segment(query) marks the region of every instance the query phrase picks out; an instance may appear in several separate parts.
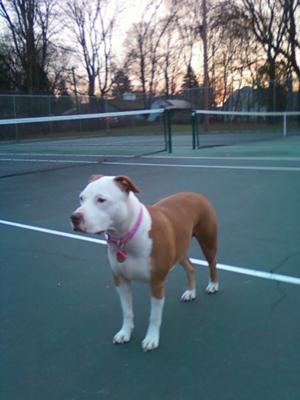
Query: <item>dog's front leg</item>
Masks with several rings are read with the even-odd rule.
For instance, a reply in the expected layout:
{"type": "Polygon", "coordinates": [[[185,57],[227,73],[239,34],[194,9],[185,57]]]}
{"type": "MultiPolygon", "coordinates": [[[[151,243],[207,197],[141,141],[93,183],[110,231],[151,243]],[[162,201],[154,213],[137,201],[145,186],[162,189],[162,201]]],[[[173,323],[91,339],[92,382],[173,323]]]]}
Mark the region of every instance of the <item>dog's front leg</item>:
{"type": "Polygon", "coordinates": [[[142,343],[142,347],[144,352],[150,351],[155,349],[159,346],[160,330],[161,323],[162,319],[162,315],[164,303],[164,282],[155,283],[151,282],[151,308],[150,315],[149,324],[146,336],[142,343]]]}
{"type": "Polygon", "coordinates": [[[121,279],[115,277],[116,288],[120,298],[123,315],[123,324],[121,330],[115,335],[113,339],[113,343],[117,344],[121,344],[126,343],[130,341],[132,332],[134,327],[133,318],[132,295],[131,285],[129,281],[121,279]]]}

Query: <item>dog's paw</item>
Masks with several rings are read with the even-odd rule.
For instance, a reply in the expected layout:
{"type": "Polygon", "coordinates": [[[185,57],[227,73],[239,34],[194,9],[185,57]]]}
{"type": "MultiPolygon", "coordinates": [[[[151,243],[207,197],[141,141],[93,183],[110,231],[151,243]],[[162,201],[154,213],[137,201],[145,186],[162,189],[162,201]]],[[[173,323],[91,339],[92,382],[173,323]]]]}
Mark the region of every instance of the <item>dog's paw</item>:
{"type": "Polygon", "coordinates": [[[217,282],[213,282],[209,281],[209,283],[207,287],[206,286],[206,291],[208,294],[212,294],[218,292],[219,288],[219,283],[217,282]]]}
{"type": "Polygon", "coordinates": [[[192,289],[190,290],[186,290],[181,297],[181,301],[185,302],[189,302],[190,301],[195,300],[196,296],[196,289],[192,289]]]}
{"type": "Polygon", "coordinates": [[[128,330],[122,329],[114,336],[113,341],[114,344],[124,344],[129,342],[131,338],[131,330],[128,330]]]}
{"type": "Polygon", "coordinates": [[[159,333],[157,332],[152,331],[152,332],[147,334],[145,338],[142,342],[142,348],[144,352],[152,351],[153,350],[159,347],[159,333]]]}

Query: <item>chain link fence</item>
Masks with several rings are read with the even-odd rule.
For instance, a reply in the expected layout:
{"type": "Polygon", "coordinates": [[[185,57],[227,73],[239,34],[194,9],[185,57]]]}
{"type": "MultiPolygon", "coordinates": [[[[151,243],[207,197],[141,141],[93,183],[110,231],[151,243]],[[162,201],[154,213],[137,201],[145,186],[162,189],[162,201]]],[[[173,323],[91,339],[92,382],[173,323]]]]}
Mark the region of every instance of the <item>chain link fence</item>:
{"type": "MultiPolygon", "coordinates": [[[[100,113],[112,113],[124,111],[133,111],[145,109],[171,109],[172,119],[172,130],[174,137],[191,134],[191,118],[193,110],[206,110],[204,98],[207,94],[209,104],[208,109],[212,111],[239,112],[247,112],[262,113],[272,111],[300,111],[300,93],[294,85],[284,87],[275,84],[265,88],[254,88],[246,86],[233,91],[220,101],[220,94],[212,88],[195,88],[183,91],[175,96],[146,96],[140,93],[126,93],[117,97],[104,99],[99,97],[77,96],[20,95],[0,95],[0,119],[8,119],[65,116],[100,113]]],[[[118,127],[129,133],[138,132],[144,124],[148,126],[146,131],[155,132],[155,124],[160,124],[160,116],[153,113],[145,119],[138,116],[126,121],[119,122],[117,118],[106,118],[100,121],[94,118],[89,120],[77,119],[73,121],[51,122],[45,122],[41,124],[15,124],[10,122],[0,126],[0,142],[56,138],[65,137],[81,137],[89,135],[108,134],[118,127]]],[[[213,132],[213,123],[225,125],[232,121],[232,117],[225,117],[221,122],[215,114],[206,118],[203,130],[213,132]]],[[[289,117],[288,126],[290,132],[299,132],[300,119],[299,114],[289,117]]],[[[258,117],[239,117],[233,118],[239,122],[255,123],[259,120],[266,121],[258,117]]],[[[273,129],[279,118],[272,117],[268,119],[267,124],[273,129]]]]}
{"type": "Polygon", "coordinates": [[[58,96],[36,95],[0,95],[0,118],[16,118],[50,116],[80,114],[87,114],[97,112],[111,112],[170,107],[176,109],[189,111],[193,109],[206,109],[204,99],[206,89],[208,92],[209,105],[208,109],[215,110],[217,109],[227,111],[300,111],[300,91],[295,85],[280,85],[270,83],[268,88],[255,88],[248,86],[244,86],[225,95],[217,92],[214,88],[205,89],[201,87],[184,90],[179,94],[174,96],[154,96],[144,95],[140,93],[125,93],[119,97],[102,99],[98,97],[78,96],[58,96]]]}

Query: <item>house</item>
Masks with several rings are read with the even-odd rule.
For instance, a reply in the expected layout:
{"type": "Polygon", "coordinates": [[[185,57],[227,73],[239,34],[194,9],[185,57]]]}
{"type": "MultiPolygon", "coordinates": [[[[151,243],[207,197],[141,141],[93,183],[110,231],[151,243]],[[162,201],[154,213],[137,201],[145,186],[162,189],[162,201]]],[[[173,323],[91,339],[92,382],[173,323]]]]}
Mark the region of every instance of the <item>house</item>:
{"type": "MultiPolygon", "coordinates": [[[[162,109],[160,108],[167,109],[165,108],[176,110],[176,111],[183,110],[191,110],[191,105],[188,101],[180,99],[165,99],[159,98],[154,100],[151,104],[150,108],[153,109],[162,109]]],[[[157,120],[160,116],[160,114],[150,114],[147,120],[151,122],[157,120]]]]}
{"type": "Polygon", "coordinates": [[[259,112],[263,112],[267,111],[267,107],[266,107],[263,95],[262,90],[257,90],[252,88],[248,86],[246,86],[233,92],[226,101],[223,107],[223,111],[232,111],[259,112]]]}
{"type": "Polygon", "coordinates": [[[166,99],[158,98],[152,102],[150,107],[151,109],[162,108],[181,109],[191,109],[191,105],[188,101],[181,99],[166,99]]]}
{"type": "Polygon", "coordinates": [[[135,93],[129,92],[124,92],[122,95],[122,100],[127,101],[136,101],[137,97],[135,93]]]}

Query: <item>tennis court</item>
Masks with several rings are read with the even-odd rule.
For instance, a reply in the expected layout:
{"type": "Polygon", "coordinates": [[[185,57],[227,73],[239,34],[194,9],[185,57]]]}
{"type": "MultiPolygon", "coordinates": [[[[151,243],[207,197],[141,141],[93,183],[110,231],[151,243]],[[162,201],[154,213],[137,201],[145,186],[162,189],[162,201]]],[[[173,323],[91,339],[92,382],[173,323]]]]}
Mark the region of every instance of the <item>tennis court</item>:
{"type": "Polygon", "coordinates": [[[178,155],[198,155],[189,151],[201,149],[201,155],[205,154],[205,150],[212,148],[208,155],[214,155],[218,147],[227,146],[235,146],[246,144],[248,152],[249,143],[272,142],[280,142],[282,148],[289,146],[289,142],[300,136],[300,112],[236,112],[197,110],[181,110],[168,108],[104,113],[65,115],[25,118],[16,118],[0,119],[0,153],[4,155],[9,154],[77,155],[98,156],[142,156],[169,153],[174,153],[178,155]],[[206,120],[209,128],[204,128],[206,120]]]}
{"type": "Polygon", "coordinates": [[[300,141],[298,135],[265,142],[191,150],[191,137],[183,134],[178,142],[187,140],[186,146],[175,145],[172,154],[165,152],[140,156],[91,149],[86,152],[90,138],[74,150],[71,139],[65,147],[50,142],[46,147],[39,142],[5,143],[0,148],[1,184],[1,268],[1,399],[111,399],[165,399],[246,400],[261,399],[298,400],[300,396],[299,376],[300,356],[298,349],[300,330],[299,312],[300,304],[300,189],[299,185],[300,163],[300,141]],[[112,345],[112,338],[121,323],[121,312],[102,238],[73,234],[68,217],[77,205],[79,192],[86,184],[89,176],[96,173],[107,175],[128,174],[141,188],[140,200],[145,203],[152,203],[172,193],[183,191],[201,192],[208,197],[216,209],[219,221],[219,256],[220,292],[210,297],[204,293],[209,271],[202,265],[203,257],[195,242],[191,245],[190,254],[198,265],[197,272],[198,297],[194,303],[180,303],[180,297],[185,287],[185,274],[179,267],[172,271],[168,280],[160,347],[154,353],[144,354],[141,349],[149,312],[149,295],[147,285],[134,284],[135,333],[131,342],[123,346],[112,345]]]}

